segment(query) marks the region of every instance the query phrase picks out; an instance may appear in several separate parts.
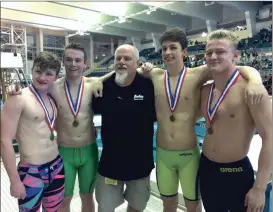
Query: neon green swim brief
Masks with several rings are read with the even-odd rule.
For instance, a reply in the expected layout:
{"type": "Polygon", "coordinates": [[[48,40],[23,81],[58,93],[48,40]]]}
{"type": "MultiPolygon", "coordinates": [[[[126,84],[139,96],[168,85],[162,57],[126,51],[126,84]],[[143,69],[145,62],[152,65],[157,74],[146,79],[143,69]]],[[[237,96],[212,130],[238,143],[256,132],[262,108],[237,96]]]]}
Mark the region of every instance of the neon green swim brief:
{"type": "Polygon", "coordinates": [[[183,193],[184,198],[188,200],[193,201],[200,199],[199,179],[198,174],[200,155],[200,150],[198,145],[197,147],[189,150],[169,150],[158,147],[156,151],[157,155],[156,168],[157,182],[159,191],[162,196],[175,196],[178,192],[179,180],[181,185],[183,193]]]}
{"type": "Polygon", "coordinates": [[[84,194],[85,193],[93,193],[96,181],[98,166],[99,157],[97,144],[96,143],[91,144],[87,146],[75,148],[76,147],[65,147],[59,146],[59,152],[63,159],[65,174],[65,197],[74,195],[73,194],[74,189],[76,176],[78,173],[78,177],[80,193],[84,194]]]}

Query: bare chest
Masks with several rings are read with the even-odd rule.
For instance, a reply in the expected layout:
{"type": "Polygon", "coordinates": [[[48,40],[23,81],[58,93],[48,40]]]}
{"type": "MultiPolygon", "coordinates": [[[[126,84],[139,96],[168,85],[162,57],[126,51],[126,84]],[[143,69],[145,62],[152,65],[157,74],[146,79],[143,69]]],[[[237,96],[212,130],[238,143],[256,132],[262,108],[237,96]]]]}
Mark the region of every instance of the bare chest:
{"type": "Polygon", "coordinates": [[[41,103],[33,97],[33,98],[28,99],[26,106],[23,113],[24,117],[28,120],[35,122],[40,122],[45,120],[46,118],[48,122],[53,122],[57,115],[57,110],[55,105],[53,101],[48,99],[44,99],[43,102],[44,103],[41,103]]]}
{"type": "Polygon", "coordinates": [[[244,102],[244,100],[241,92],[238,92],[237,89],[233,89],[224,96],[221,96],[222,93],[216,92],[214,92],[211,99],[209,99],[209,90],[208,90],[205,101],[202,102],[202,106],[203,114],[206,114],[207,119],[209,115],[211,117],[209,118],[215,122],[218,120],[225,120],[225,122],[229,122],[227,121],[234,122],[235,122],[241,119],[239,118],[244,115],[247,110],[247,108],[244,102]]]}
{"type": "Polygon", "coordinates": [[[178,77],[174,78],[170,78],[169,83],[165,83],[164,76],[160,77],[155,81],[154,80],[155,95],[155,99],[156,103],[161,105],[164,104],[169,105],[169,102],[177,102],[177,108],[181,108],[190,107],[197,104],[200,100],[200,90],[198,87],[197,80],[196,80],[190,75],[186,75],[184,79],[181,83],[181,86],[178,85],[178,77]]]}
{"type": "Polygon", "coordinates": [[[69,113],[73,112],[71,110],[75,111],[74,112],[78,111],[85,112],[90,110],[91,108],[92,94],[90,85],[85,83],[83,89],[75,88],[69,89],[69,90],[64,88],[66,87],[62,86],[59,86],[55,93],[54,97],[56,101],[58,110],[61,113],[69,113]]]}

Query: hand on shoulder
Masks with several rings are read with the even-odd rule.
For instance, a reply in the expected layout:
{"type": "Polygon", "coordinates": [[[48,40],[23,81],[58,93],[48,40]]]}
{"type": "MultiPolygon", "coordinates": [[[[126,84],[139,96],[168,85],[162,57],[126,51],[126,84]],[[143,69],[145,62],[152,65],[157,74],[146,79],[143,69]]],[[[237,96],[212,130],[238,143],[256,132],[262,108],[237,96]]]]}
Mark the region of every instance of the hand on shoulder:
{"type": "Polygon", "coordinates": [[[153,74],[164,73],[164,69],[155,67],[152,63],[148,62],[147,62],[143,64],[140,69],[141,69],[142,72],[146,75],[153,73],[153,74]]]}
{"type": "Polygon", "coordinates": [[[103,95],[103,82],[101,80],[96,80],[94,83],[93,87],[92,85],[92,93],[96,98],[98,97],[102,97],[103,95]]]}

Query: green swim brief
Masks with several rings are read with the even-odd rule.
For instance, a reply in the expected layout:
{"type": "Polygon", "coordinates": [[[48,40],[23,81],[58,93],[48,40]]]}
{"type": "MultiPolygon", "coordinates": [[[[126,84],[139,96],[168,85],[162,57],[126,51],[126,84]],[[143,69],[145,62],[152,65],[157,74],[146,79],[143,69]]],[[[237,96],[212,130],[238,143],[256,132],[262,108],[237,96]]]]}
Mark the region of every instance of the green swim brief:
{"type": "Polygon", "coordinates": [[[78,175],[79,189],[81,194],[89,193],[93,193],[95,186],[97,176],[99,156],[98,151],[98,147],[95,141],[95,143],[82,147],[67,147],[59,146],[59,152],[63,159],[65,174],[65,197],[74,195],[73,194],[75,183],[77,173],[78,175]]]}
{"type": "Polygon", "coordinates": [[[157,155],[156,168],[157,183],[159,191],[162,196],[175,196],[178,192],[179,180],[181,185],[184,198],[187,200],[194,201],[200,199],[199,179],[198,174],[200,155],[200,150],[198,145],[197,147],[189,150],[169,150],[158,147],[156,151],[157,155]]]}

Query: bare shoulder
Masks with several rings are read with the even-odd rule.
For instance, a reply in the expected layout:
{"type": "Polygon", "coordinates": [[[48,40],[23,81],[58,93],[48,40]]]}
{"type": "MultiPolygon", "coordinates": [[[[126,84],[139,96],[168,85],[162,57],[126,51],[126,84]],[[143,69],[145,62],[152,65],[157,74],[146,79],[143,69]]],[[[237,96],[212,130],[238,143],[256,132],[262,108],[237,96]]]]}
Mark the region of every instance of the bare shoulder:
{"type": "Polygon", "coordinates": [[[242,90],[244,90],[246,87],[248,83],[247,79],[242,76],[239,76],[239,77],[236,84],[235,83],[235,87],[237,87],[242,90]]]}
{"type": "Polygon", "coordinates": [[[54,95],[60,91],[60,88],[63,89],[64,85],[65,78],[63,77],[61,78],[60,78],[54,82],[54,83],[52,87],[52,91],[51,89],[50,93],[55,99],[57,97],[54,95]]]}
{"type": "Polygon", "coordinates": [[[159,76],[163,74],[164,74],[165,70],[161,68],[153,68],[151,72],[151,75],[154,76],[159,76]]]}
{"type": "Polygon", "coordinates": [[[199,76],[201,72],[200,73],[200,68],[199,70],[197,66],[196,68],[187,68],[187,74],[195,75],[197,78],[199,76]]]}
{"type": "Polygon", "coordinates": [[[257,71],[255,68],[248,66],[236,66],[237,69],[242,70],[250,70],[255,71],[253,70],[257,71]]]}
{"type": "Polygon", "coordinates": [[[207,66],[208,65],[202,65],[197,67],[191,68],[187,68],[189,69],[193,72],[197,74],[199,74],[205,72],[209,70],[207,66]]]}
{"type": "Polygon", "coordinates": [[[204,65],[197,67],[193,68],[189,68],[190,73],[198,80],[199,84],[203,85],[203,84],[211,78],[210,76],[210,72],[207,66],[208,65],[204,65]]]}
{"type": "Polygon", "coordinates": [[[54,83],[53,85],[56,86],[54,85],[58,85],[64,82],[65,78],[66,77],[64,77],[57,79],[54,83]]]}
{"type": "Polygon", "coordinates": [[[91,85],[97,82],[98,82],[99,78],[97,77],[83,77],[85,83],[91,85]]]}
{"type": "Polygon", "coordinates": [[[63,85],[63,84],[65,80],[65,78],[63,77],[61,78],[60,78],[53,83],[53,90],[56,89],[61,85],[63,85]]]}
{"type": "Polygon", "coordinates": [[[9,96],[9,97],[6,101],[4,105],[4,109],[3,112],[12,110],[13,111],[20,110],[24,107],[26,100],[30,96],[30,92],[28,88],[24,88],[23,90],[22,88],[22,95],[15,95],[9,96]]]}

